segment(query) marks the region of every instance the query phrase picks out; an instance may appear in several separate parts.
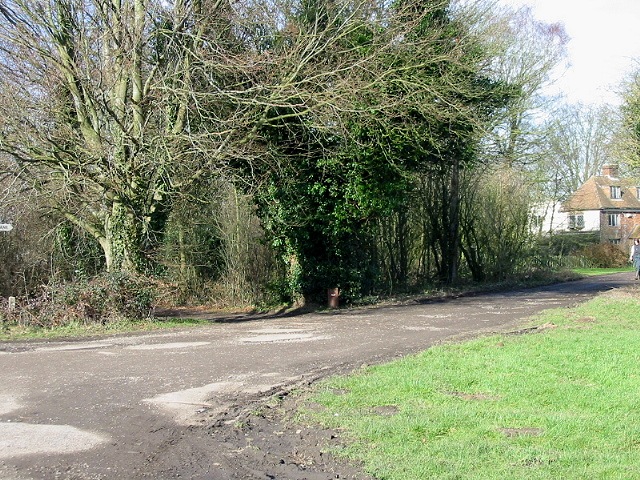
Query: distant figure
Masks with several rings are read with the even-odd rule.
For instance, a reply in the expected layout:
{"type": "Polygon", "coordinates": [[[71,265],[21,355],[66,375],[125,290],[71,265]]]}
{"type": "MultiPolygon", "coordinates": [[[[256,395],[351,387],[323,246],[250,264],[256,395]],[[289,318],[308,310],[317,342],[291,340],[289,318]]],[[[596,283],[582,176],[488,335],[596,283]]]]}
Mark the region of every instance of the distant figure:
{"type": "Polygon", "coordinates": [[[637,281],[640,277],[640,239],[635,239],[630,251],[630,257],[629,259],[633,264],[635,271],[635,278],[637,281]]]}

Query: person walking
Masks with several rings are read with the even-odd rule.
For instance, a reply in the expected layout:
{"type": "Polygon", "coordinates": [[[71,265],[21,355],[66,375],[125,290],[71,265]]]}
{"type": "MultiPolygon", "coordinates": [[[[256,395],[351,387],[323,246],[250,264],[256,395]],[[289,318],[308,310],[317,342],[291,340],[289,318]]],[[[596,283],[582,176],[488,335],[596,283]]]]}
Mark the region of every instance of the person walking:
{"type": "Polygon", "coordinates": [[[640,279],[640,239],[635,239],[633,244],[630,250],[630,256],[629,261],[632,262],[635,270],[635,278],[636,280],[640,279]]]}

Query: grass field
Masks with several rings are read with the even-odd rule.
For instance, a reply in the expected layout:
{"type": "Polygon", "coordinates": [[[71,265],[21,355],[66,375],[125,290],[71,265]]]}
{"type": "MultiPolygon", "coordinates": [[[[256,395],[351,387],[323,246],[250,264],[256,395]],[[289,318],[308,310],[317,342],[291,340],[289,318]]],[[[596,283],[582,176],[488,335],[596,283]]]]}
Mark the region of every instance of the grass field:
{"type": "Polygon", "coordinates": [[[442,345],[394,363],[364,369],[356,375],[336,378],[321,384],[310,399],[301,417],[343,430],[349,442],[340,453],[363,462],[368,472],[380,480],[445,479],[619,479],[640,478],[640,290],[634,288],[603,295],[577,308],[549,311],[533,321],[536,328],[528,333],[492,336],[460,344],[442,345]]]}

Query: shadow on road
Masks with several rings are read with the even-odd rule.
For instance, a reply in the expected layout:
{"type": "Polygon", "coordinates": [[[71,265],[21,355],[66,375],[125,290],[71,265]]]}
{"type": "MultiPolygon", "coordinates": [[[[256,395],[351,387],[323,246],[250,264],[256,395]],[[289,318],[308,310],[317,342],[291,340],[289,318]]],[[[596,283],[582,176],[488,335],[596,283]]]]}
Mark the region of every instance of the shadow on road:
{"type": "Polygon", "coordinates": [[[159,320],[181,318],[207,320],[213,323],[240,323],[261,320],[299,317],[312,314],[331,315],[343,315],[369,309],[383,310],[387,308],[399,308],[417,305],[444,304],[464,298],[485,296],[489,298],[497,296],[512,298],[537,292],[546,293],[585,295],[594,294],[638,283],[633,277],[633,273],[618,273],[613,274],[594,276],[540,286],[498,287],[492,286],[484,290],[480,289],[474,290],[409,296],[401,299],[387,299],[375,304],[342,307],[337,309],[330,309],[317,304],[310,304],[292,308],[285,308],[268,312],[251,311],[247,312],[229,313],[215,310],[180,308],[156,310],[155,315],[159,320]]]}

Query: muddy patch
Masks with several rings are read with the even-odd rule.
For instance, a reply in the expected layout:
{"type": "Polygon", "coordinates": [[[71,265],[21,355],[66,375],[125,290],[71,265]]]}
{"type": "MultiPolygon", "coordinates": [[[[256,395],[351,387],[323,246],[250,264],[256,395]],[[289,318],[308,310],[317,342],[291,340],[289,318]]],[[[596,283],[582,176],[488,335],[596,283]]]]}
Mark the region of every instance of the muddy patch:
{"type": "Polygon", "coordinates": [[[187,426],[200,424],[204,419],[214,417],[225,411],[239,394],[252,395],[260,395],[272,390],[283,382],[292,382],[293,378],[284,378],[276,374],[268,373],[257,378],[253,377],[239,377],[229,381],[213,383],[199,387],[161,394],[155,397],[143,400],[144,402],[155,405],[172,416],[176,423],[187,426]]]}
{"type": "Polygon", "coordinates": [[[301,480],[327,480],[331,479],[374,480],[372,477],[363,472],[362,465],[348,462],[345,458],[332,454],[343,449],[345,442],[339,431],[323,428],[317,425],[302,423],[294,418],[302,405],[297,403],[300,397],[286,395],[277,402],[272,402],[234,419],[233,423],[227,422],[218,422],[209,428],[207,437],[220,442],[224,448],[214,449],[210,457],[209,470],[206,478],[233,480],[264,479],[301,480]],[[234,450],[228,450],[228,446],[234,446],[234,450]]]}
{"type": "Polygon", "coordinates": [[[382,416],[388,417],[396,415],[399,413],[399,408],[395,405],[385,405],[373,407],[372,412],[377,415],[382,416]]]}
{"type": "Polygon", "coordinates": [[[241,389],[243,384],[240,382],[233,381],[229,382],[220,382],[208,384],[201,387],[193,388],[162,394],[152,398],[144,399],[143,401],[157,406],[162,410],[170,414],[178,424],[185,425],[191,425],[196,423],[197,414],[206,411],[213,411],[217,405],[208,400],[216,394],[234,392],[241,389]]]}
{"type": "Polygon", "coordinates": [[[456,391],[452,391],[450,392],[446,392],[446,394],[463,400],[472,401],[495,401],[501,398],[498,396],[482,393],[468,393],[456,391]]]}
{"type": "Polygon", "coordinates": [[[576,323],[583,324],[591,324],[596,323],[596,318],[592,316],[586,316],[584,317],[578,318],[576,321],[576,323]]]}

